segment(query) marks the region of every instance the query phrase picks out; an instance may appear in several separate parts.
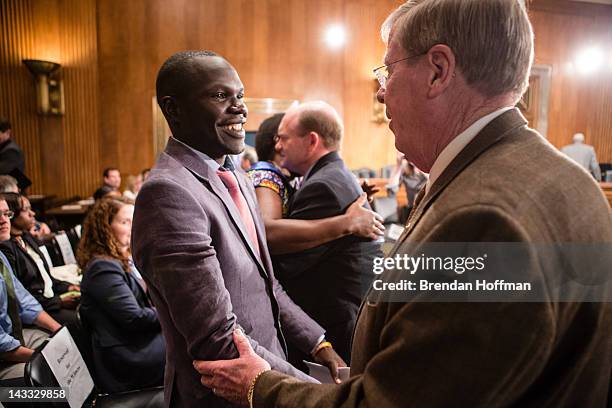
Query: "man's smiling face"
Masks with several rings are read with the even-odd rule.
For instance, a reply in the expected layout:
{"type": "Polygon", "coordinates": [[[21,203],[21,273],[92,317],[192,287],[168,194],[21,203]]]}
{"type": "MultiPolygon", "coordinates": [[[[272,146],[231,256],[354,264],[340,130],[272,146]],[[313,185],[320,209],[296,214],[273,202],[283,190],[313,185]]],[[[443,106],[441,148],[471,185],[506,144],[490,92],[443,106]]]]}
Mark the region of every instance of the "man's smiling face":
{"type": "Polygon", "coordinates": [[[179,109],[177,117],[181,135],[175,135],[185,143],[215,159],[222,157],[227,154],[238,154],[244,150],[245,131],[243,127],[248,113],[244,100],[244,87],[235,69],[221,57],[200,57],[193,60],[190,86],[184,94],[176,97],[179,109]]]}

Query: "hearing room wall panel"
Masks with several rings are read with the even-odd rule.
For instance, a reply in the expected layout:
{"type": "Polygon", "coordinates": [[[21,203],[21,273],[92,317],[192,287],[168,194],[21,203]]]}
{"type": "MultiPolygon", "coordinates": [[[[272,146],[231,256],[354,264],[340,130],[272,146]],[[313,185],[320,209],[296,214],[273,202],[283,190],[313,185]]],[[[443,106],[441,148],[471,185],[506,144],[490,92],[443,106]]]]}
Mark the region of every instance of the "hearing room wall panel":
{"type": "MultiPolygon", "coordinates": [[[[371,69],[381,63],[384,50],[378,31],[384,17],[402,1],[349,0],[205,0],[178,0],[170,2],[159,0],[2,0],[0,4],[1,33],[0,112],[12,118],[16,140],[26,151],[28,175],[35,181],[31,191],[62,196],[90,194],[98,183],[100,170],[107,165],[118,166],[125,173],[134,173],[153,164],[152,100],[156,73],[161,63],[175,51],[187,49],[211,49],[227,57],[237,68],[245,85],[247,96],[305,100],[324,99],[336,106],[345,120],[346,132],[343,154],[350,167],[377,167],[394,162],[394,139],[385,122],[378,124],[371,121],[374,87],[371,69]],[[25,58],[56,60],[63,65],[66,111],[63,117],[41,117],[35,114],[34,79],[20,61],[25,58]],[[343,50],[330,50],[323,42],[324,29],[331,23],[341,23],[347,28],[347,44],[343,50]]],[[[583,131],[603,162],[612,162],[612,114],[612,71],[607,64],[597,75],[581,76],[566,69],[583,45],[600,45],[609,56],[612,39],[612,7],[556,0],[536,0],[530,3],[536,38],[536,63],[552,65],[552,78],[548,120],[548,139],[557,147],[567,144],[575,131],[583,131]]]]}
{"type": "Polygon", "coordinates": [[[537,0],[532,3],[530,14],[535,34],[535,63],[552,65],[552,78],[548,120],[548,139],[554,146],[561,147],[570,143],[573,133],[580,132],[586,134],[586,142],[594,146],[600,162],[612,162],[612,6],[564,1],[537,0]],[[581,73],[576,60],[581,51],[593,46],[597,47],[604,53],[604,61],[600,69],[591,73],[581,73]]]}
{"type": "Polygon", "coordinates": [[[98,95],[96,29],[96,0],[3,0],[1,4],[2,36],[0,91],[0,111],[12,121],[15,140],[24,150],[26,157],[26,174],[34,181],[29,193],[41,193],[63,197],[90,195],[99,178],[98,95]],[[22,63],[21,59],[42,59],[61,63],[65,98],[65,114],[61,116],[41,116],[36,114],[36,99],[33,77],[22,63]]]}
{"type": "Polygon", "coordinates": [[[347,0],[191,1],[185,0],[169,2],[160,0],[140,1],[105,0],[98,2],[98,41],[101,109],[100,124],[103,164],[119,165],[124,172],[133,173],[153,164],[152,122],[151,101],[155,94],[154,87],[156,73],[163,61],[174,52],[186,49],[207,49],[215,51],[226,57],[237,69],[245,86],[247,96],[258,98],[268,97],[301,100],[324,99],[336,107],[346,121],[346,136],[343,153],[350,167],[369,166],[376,168],[394,161],[393,139],[385,124],[376,125],[371,122],[373,87],[371,70],[382,61],[384,47],[377,30],[385,17],[400,1],[347,0]],[[344,24],[348,34],[346,49],[333,50],[326,47],[323,38],[325,28],[332,23],[344,24]]]}
{"type": "Polygon", "coordinates": [[[33,20],[31,3],[22,1],[1,1],[0,6],[0,70],[0,116],[5,116],[11,121],[13,138],[22,148],[26,154],[26,165],[25,172],[34,182],[31,192],[39,192],[42,188],[40,161],[41,157],[38,136],[38,122],[36,114],[36,102],[32,77],[20,60],[28,58],[34,53],[35,42],[33,40],[33,20]]]}

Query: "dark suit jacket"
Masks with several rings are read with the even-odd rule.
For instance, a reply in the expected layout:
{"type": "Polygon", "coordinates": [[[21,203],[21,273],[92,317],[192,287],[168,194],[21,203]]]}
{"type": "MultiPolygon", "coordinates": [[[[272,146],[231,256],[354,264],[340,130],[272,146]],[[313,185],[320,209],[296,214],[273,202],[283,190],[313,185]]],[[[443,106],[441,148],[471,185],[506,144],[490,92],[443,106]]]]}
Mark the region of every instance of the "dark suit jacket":
{"type": "Polygon", "coordinates": [[[61,301],[59,295],[67,291],[71,283],[54,279],[50,273],[50,269],[45,258],[39,249],[38,244],[33,237],[26,233],[22,237],[25,242],[41,257],[45,268],[53,283],[54,296],[50,298],[43,297],[44,286],[44,282],[36,263],[24,249],[12,238],[8,241],[0,242],[0,249],[8,259],[17,277],[28,291],[39,301],[45,311],[50,312],[56,312],[60,310],[61,306],[61,301]]]}
{"type": "Polygon", "coordinates": [[[99,258],[91,261],[84,272],[81,287],[82,292],[80,314],[86,326],[92,335],[92,347],[93,351],[96,383],[106,392],[110,393],[161,385],[163,381],[165,358],[165,347],[157,314],[144,290],[131,273],[126,273],[118,260],[99,258]]]}
{"type": "MultiPolygon", "coordinates": [[[[299,306],[325,328],[327,339],[331,341],[339,355],[346,361],[350,361],[350,342],[359,306],[373,276],[372,271],[373,257],[382,257],[379,243],[373,241],[352,236],[348,236],[308,250],[274,257],[274,267],[279,280],[290,296],[299,306]]],[[[347,169],[337,152],[332,152],[318,159],[290,200],[288,218],[301,219],[319,219],[343,214],[348,206],[361,194],[362,190],[353,174],[347,169]]]]}
{"type": "MultiPolygon", "coordinates": [[[[255,407],[406,407],[606,407],[612,360],[612,303],[563,303],[552,299],[539,303],[432,303],[422,302],[390,303],[367,301],[361,309],[354,336],[350,380],[337,387],[319,387],[300,384],[281,374],[272,372],[263,375],[255,388],[255,407]]],[[[612,242],[612,220],[609,207],[599,187],[587,173],[562,155],[536,132],[527,128],[525,118],[515,109],[503,114],[487,125],[449,165],[415,209],[403,234],[390,255],[409,253],[416,242],[554,242],[593,243],[612,242]]],[[[542,270],[537,285],[547,285],[561,270],[542,270]]],[[[534,261],[550,261],[533,253],[534,261]]]]}
{"type": "Polygon", "coordinates": [[[309,379],[285,361],[285,342],[283,334],[299,345],[302,350],[311,350],[324,330],[290,300],[275,278],[267,248],[263,222],[257,208],[254,190],[246,175],[236,172],[241,190],[251,210],[258,236],[261,256],[253,248],[234,203],[222,181],[196,152],[171,138],[165,151],[160,157],[137,198],[132,233],[133,256],[138,269],[142,271],[160,318],[168,349],[165,384],[166,402],[174,407],[194,407],[227,406],[227,402],[216,397],[200,383],[200,377],[191,364],[194,359],[206,360],[231,359],[237,356],[232,333],[238,324],[244,329],[256,353],[268,361],[276,370],[309,379]]]}
{"type": "Polygon", "coordinates": [[[12,173],[10,172],[17,168],[22,174],[24,171],[24,158],[23,153],[21,149],[13,140],[9,139],[9,140],[0,145],[0,175],[12,173]]]}

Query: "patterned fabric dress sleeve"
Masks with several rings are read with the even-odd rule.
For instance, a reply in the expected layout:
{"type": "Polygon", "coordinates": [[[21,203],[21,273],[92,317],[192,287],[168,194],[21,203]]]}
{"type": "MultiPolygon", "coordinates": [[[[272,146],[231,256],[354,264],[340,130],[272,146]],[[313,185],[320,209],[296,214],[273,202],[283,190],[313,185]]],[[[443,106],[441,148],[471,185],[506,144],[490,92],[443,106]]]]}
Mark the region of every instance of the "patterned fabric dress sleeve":
{"type": "Polygon", "coordinates": [[[247,172],[253,183],[254,188],[269,188],[281,197],[282,207],[282,214],[284,218],[287,214],[288,210],[289,192],[286,188],[280,176],[271,170],[259,169],[255,169],[247,172]]]}

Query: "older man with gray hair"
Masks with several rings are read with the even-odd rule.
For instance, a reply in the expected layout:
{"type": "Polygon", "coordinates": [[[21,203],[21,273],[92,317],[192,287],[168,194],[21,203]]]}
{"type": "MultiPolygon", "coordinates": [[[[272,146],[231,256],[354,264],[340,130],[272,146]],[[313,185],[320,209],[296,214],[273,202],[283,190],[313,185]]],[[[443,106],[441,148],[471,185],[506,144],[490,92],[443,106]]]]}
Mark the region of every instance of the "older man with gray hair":
{"type": "MultiPolygon", "coordinates": [[[[361,308],[352,342],[351,377],[341,385],[307,385],[273,370],[252,352],[242,336],[235,336],[241,357],[232,361],[195,362],[205,385],[217,388],[218,395],[257,407],[525,407],[606,406],[612,361],[612,313],[609,289],[602,285],[590,288],[600,301],[567,301],[554,296],[556,281],[570,272],[570,267],[555,269],[548,264],[564,265],[558,252],[541,253],[537,244],[567,243],[588,246],[592,243],[612,242],[612,223],[609,208],[596,182],[529,127],[515,105],[527,86],[533,55],[533,34],[523,2],[516,0],[409,0],[392,13],[382,27],[387,46],[383,67],[375,70],[380,83],[377,99],[385,104],[398,150],[423,171],[430,173],[430,180],[418,195],[404,231],[388,257],[411,255],[416,247],[431,243],[459,243],[473,245],[487,243],[518,243],[530,247],[526,261],[529,280],[541,293],[537,299],[524,292],[514,302],[500,294],[491,302],[439,302],[437,294],[423,292],[407,302],[391,302],[372,292],[361,308]]],[[[493,279],[502,263],[484,269],[479,276],[493,279]]],[[[398,266],[383,273],[383,282],[398,275],[398,266]]],[[[580,279],[586,271],[571,264],[571,272],[580,279]]]]}

